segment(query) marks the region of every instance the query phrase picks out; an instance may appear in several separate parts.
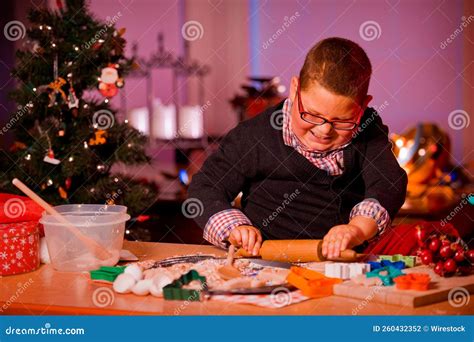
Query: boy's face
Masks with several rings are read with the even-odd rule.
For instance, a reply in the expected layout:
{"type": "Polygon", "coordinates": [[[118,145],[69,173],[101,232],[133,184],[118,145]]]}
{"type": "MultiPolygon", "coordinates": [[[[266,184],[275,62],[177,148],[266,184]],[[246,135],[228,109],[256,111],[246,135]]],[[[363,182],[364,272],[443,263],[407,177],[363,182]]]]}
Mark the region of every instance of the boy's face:
{"type": "Polygon", "coordinates": [[[300,110],[316,115],[318,115],[328,120],[349,121],[358,123],[364,111],[372,97],[368,95],[363,103],[359,104],[353,99],[345,96],[334,94],[315,81],[306,89],[300,91],[302,108],[298,106],[297,90],[299,81],[297,77],[293,77],[291,81],[290,94],[293,103],[291,110],[291,128],[301,142],[310,150],[324,151],[328,151],[338,147],[350,141],[352,136],[353,130],[337,130],[333,128],[331,124],[327,123],[319,126],[305,121],[301,118],[300,110]]]}

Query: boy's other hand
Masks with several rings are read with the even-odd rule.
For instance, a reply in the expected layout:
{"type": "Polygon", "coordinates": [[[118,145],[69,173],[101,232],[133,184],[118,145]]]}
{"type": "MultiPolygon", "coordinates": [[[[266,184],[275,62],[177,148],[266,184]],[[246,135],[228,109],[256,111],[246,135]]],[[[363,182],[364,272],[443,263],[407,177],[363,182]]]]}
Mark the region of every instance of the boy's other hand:
{"type": "Polygon", "coordinates": [[[360,244],[364,242],[365,238],[365,235],[359,227],[351,224],[344,225],[340,225],[332,227],[323,239],[322,253],[325,257],[329,259],[336,258],[340,256],[340,252],[346,249],[351,248],[360,244]]]}
{"type": "Polygon", "coordinates": [[[228,239],[231,244],[237,247],[241,247],[245,249],[248,253],[257,256],[262,243],[262,236],[259,230],[255,227],[246,225],[242,225],[234,228],[231,232],[228,239]]]}

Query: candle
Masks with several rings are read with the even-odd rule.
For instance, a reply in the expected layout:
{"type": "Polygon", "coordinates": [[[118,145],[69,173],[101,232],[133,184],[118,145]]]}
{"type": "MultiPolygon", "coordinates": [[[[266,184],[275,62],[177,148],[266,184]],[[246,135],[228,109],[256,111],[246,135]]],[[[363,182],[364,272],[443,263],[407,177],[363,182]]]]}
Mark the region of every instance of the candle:
{"type": "Polygon", "coordinates": [[[140,108],[131,109],[128,114],[128,118],[130,125],[147,135],[148,135],[150,131],[149,128],[148,113],[148,109],[145,107],[138,107],[140,108]]]}
{"type": "Polygon", "coordinates": [[[180,137],[193,139],[197,139],[203,137],[203,113],[200,106],[184,106],[180,108],[179,115],[179,130],[178,132],[180,137]]]}
{"type": "Polygon", "coordinates": [[[160,139],[172,139],[176,137],[176,109],[175,104],[165,105],[158,101],[155,101],[153,115],[153,133],[155,138],[160,139]]]}

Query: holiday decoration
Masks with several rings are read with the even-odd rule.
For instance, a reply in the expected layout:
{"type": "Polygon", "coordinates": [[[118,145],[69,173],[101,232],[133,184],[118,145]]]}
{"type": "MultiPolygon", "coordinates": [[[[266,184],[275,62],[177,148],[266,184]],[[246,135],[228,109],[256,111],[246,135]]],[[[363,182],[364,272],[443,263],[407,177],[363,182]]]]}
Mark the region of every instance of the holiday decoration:
{"type": "Polygon", "coordinates": [[[402,209],[415,209],[422,212],[431,212],[445,209],[454,204],[457,200],[453,189],[460,187],[463,184],[465,177],[460,168],[454,167],[450,162],[450,140],[448,134],[436,125],[429,123],[419,123],[416,127],[411,128],[399,135],[393,134],[392,139],[394,143],[394,152],[401,167],[406,171],[408,176],[407,197],[402,209]]]}
{"type": "Polygon", "coordinates": [[[434,266],[435,273],[444,277],[449,277],[457,274],[462,275],[467,275],[471,274],[473,270],[474,254],[474,250],[469,250],[464,241],[458,237],[450,235],[436,233],[432,233],[427,237],[420,233],[424,228],[417,226],[415,234],[419,247],[417,254],[423,264],[434,266]]]}
{"type": "Polygon", "coordinates": [[[21,175],[29,175],[22,180],[48,202],[54,205],[69,203],[106,203],[108,194],[114,194],[113,203],[126,205],[132,215],[138,215],[156,199],[157,187],[153,184],[137,182],[127,177],[109,172],[112,165],[118,162],[125,164],[141,164],[150,161],[145,152],[147,138],[131,126],[116,119],[114,109],[110,107],[108,99],[116,94],[135,63],[133,59],[123,56],[125,44],[124,29],[116,30],[114,26],[96,19],[91,15],[84,0],[65,0],[61,11],[33,6],[28,16],[31,23],[25,38],[31,43],[23,50],[17,51],[16,66],[12,73],[17,80],[18,87],[11,95],[17,103],[18,111],[11,114],[15,136],[15,143],[7,153],[0,154],[0,165],[7,165],[0,174],[0,192],[17,193],[17,189],[11,185],[11,180],[21,175]],[[98,86],[105,99],[95,96],[84,97],[85,92],[95,92],[98,86]],[[95,38],[100,32],[100,39],[95,38]]]}

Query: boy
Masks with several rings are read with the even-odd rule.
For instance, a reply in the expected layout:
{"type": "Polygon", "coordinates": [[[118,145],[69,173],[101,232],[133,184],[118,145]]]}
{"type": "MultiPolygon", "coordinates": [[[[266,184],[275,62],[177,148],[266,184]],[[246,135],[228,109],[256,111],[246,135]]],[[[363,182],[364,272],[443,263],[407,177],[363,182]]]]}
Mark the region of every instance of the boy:
{"type": "Polygon", "coordinates": [[[263,239],[323,239],[323,254],[329,258],[338,257],[341,250],[355,247],[383,232],[403,204],[406,192],[407,178],[392,152],[387,129],[375,110],[367,107],[373,96],[367,95],[371,72],[371,64],[364,50],[354,42],[341,38],[328,38],[317,43],[308,53],[299,76],[292,78],[288,99],[252,119],[240,123],[226,135],[218,151],[211,155],[193,178],[188,192],[189,198],[198,198],[203,204],[203,214],[195,218],[204,231],[204,238],[217,246],[225,247],[227,241],[257,255],[263,239]],[[230,203],[242,191],[241,210],[233,208],[230,203]]]}

